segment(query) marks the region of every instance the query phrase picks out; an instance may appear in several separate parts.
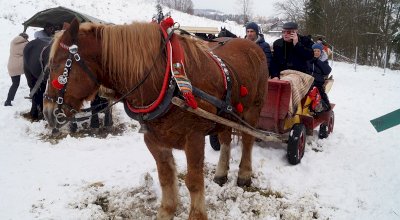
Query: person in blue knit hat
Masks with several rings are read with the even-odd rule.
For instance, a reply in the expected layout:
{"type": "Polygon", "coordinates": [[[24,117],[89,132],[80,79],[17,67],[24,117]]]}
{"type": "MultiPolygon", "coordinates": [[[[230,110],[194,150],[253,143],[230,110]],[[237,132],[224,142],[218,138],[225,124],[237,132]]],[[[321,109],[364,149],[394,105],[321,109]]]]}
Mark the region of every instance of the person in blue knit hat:
{"type": "Polygon", "coordinates": [[[268,68],[269,69],[270,67],[272,56],[270,45],[265,41],[263,34],[260,33],[259,27],[255,22],[251,22],[246,25],[246,34],[245,39],[251,40],[252,41],[259,45],[260,47],[264,52],[267,60],[268,68]]]}
{"type": "Polygon", "coordinates": [[[308,61],[309,74],[314,77],[314,81],[312,87],[314,86],[317,87],[320,93],[322,100],[325,102],[327,111],[331,109],[330,103],[327,95],[323,86],[325,82],[325,80],[328,76],[332,70],[328,63],[327,59],[322,57],[323,51],[323,45],[319,43],[314,43],[312,47],[314,53],[314,57],[312,60],[308,61]]]}

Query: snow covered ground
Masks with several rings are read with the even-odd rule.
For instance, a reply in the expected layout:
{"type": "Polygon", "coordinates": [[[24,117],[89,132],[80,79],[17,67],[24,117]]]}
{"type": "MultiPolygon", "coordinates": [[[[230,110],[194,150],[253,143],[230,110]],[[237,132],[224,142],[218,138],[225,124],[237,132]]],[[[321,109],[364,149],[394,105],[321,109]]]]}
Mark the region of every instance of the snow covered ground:
{"type": "MultiPolygon", "coordinates": [[[[102,138],[85,133],[78,137],[69,135],[56,140],[52,139],[44,121],[30,122],[20,115],[29,111],[30,103],[23,97],[28,95],[29,89],[23,76],[12,108],[3,106],[11,81],[7,73],[9,41],[23,29],[21,23],[39,10],[62,5],[114,23],[122,23],[137,20],[149,21],[154,13],[154,6],[143,1],[122,0],[118,1],[94,0],[65,2],[60,0],[44,1],[35,0],[25,1],[9,1],[1,0],[2,10],[0,14],[0,26],[2,30],[0,45],[4,52],[0,54],[0,160],[0,219],[152,219],[159,205],[160,193],[155,163],[144,143],[142,135],[137,132],[136,123],[125,115],[122,105],[118,104],[114,112],[116,130],[120,131],[102,138]]],[[[295,166],[289,165],[285,157],[286,148],[282,143],[269,146],[255,146],[253,153],[253,190],[244,190],[235,186],[241,148],[235,143],[232,150],[231,167],[228,183],[223,188],[212,182],[212,176],[219,154],[206,144],[206,200],[209,219],[400,219],[400,137],[400,125],[377,134],[369,120],[400,108],[400,71],[386,71],[373,67],[359,66],[356,73],[351,64],[335,63],[332,72],[335,82],[329,95],[332,102],[336,103],[335,112],[336,118],[334,132],[327,139],[319,140],[316,136],[308,137],[305,155],[301,163],[295,166]]],[[[189,198],[183,179],[186,167],[184,152],[174,151],[180,177],[180,192],[182,206],[178,209],[175,219],[187,219],[189,198]]],[[[173,12],[173,17],[183,25],[221,27],[222,23],[173,12]]],[[[236,34],[240,34],[244,31],[242,27],[229,24],[236,34]]],[[[33,37],[33,28],[27,31],[33,37]]]]}

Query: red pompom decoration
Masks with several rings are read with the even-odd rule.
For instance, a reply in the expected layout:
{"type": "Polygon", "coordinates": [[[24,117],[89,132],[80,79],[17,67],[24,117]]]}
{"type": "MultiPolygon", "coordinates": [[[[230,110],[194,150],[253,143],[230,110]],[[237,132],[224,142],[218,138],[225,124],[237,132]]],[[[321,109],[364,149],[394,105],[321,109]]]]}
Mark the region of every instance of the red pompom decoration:
{"type": "Polygon", "coordinates": [[[60,84],[58,80],[59,79],[54,79],[52,82],[52,86],[57,89],[60,90],[65,86],[61,84],[60,84]]]}
{"type": "Polygon", "coordinates": [[[239,102],[236,106],[236,108],[237,112],[242,113],[243,111],[243,107],[242,103],[239,102]]]}
{"type": "Polygon", "coordinates": [[[248,93],[248,91],[246,87],[242,85],[241,84],[240,91],[240,96],[243,97],[247,95],[248,93]]]}
{"type": "Polygon", "coordinates": [[[174,24],[174,20],[170,17],[166,18],[163,22],[166,26],[167,28],[168,26],[168,28],[173,26],[174,24]]]}

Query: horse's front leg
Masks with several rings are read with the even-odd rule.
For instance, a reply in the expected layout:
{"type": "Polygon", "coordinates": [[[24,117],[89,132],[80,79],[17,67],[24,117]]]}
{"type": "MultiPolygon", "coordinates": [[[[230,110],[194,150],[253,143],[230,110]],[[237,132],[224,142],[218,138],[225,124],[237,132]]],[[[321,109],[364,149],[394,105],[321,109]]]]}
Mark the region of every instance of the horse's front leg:
{"type": "Polygon", "coordinates": [[[161,204],[157,214],[157,220],[168,220],[173,219],[177,206],[179,202],[178,194],[177,181],[177,174],[174,160],[171,149],[162,147],[159,145],[154,136],[149,135],[147,132],[144,136],[145,143],[153,156],[156,162],[160,184],[162,192],[161,204]]]}
{"type": "Polygon", "coordinates": [[[189,215],[189,219],[196,220],[203,220],[207,219],[205,204],[204,187],[204,176],[203,172],[204,164],[204,153],[205,137],[203,134],[195,133],[194,132],[190,135],[186,136],[185,150],[187,161],[187,175],[185,181],[187,187],[190,193],[191,201],[191,206],[189,215]]]}
{"type": "MultiPolygon", "coordinates": [[[[242,154],[241,161],[239,166],[239,170],[237,182],[237,185],[241,187],[246,186],[250,186],[252,182],[251,180],[252,174],[252,151],[255,138],[252,136],[243,132],[242,133],[242,154]]],[[[250,111],[245,112],[244,117],[244,118],[250,125],[255,126],[258,122],[258,116],[260,112],[259,108],[254,107],[249,110],[250,111]]]]}
{"type": "Polygon", "coordinates": [[[215,182],[221,186],[227,182],[227,177],[229,169],[229,164],[231,147],[231,143],[232,139],[231,137],[232,129],[228,129],[218,134],[218,138],[221,146],[220,149],[220,155],[214,179],[214,183],[215,182]]]}
{"type": "Polygon", "coordinates": [[[252,170],[252,150],[254,141],[254,137],[250,135],[243,133],[242,134],[242,154],[241,161],[239,166],[239,170],[237,182],[237,185],[241,187],[246,186],[250,186],[252,181],[251,182],[252,170]]]}

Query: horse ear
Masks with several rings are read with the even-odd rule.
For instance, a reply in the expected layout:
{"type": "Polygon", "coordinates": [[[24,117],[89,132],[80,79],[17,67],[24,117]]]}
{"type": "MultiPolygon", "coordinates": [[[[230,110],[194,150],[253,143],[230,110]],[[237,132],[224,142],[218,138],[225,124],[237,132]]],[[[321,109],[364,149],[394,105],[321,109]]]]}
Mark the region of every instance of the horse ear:
{"type": "Polygon", "coordinates": [[[70,26],[70,24],[66,22],[64,22],[63,25],[62,30],[65,30],[69,28],[70,26]]]}
{"type": "Polygon", "coordinates": [[[70,25],[69,29],[68,29],[71,36],[72,41],[75,42],[76,42],[77,36],[79,29],[79,25],[80,25],[78,20],[75,18],[74,18],[70,25]]]}

